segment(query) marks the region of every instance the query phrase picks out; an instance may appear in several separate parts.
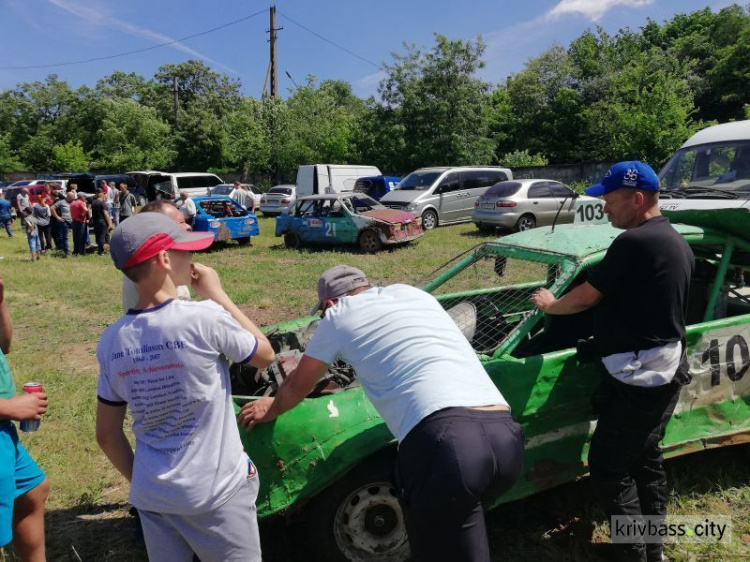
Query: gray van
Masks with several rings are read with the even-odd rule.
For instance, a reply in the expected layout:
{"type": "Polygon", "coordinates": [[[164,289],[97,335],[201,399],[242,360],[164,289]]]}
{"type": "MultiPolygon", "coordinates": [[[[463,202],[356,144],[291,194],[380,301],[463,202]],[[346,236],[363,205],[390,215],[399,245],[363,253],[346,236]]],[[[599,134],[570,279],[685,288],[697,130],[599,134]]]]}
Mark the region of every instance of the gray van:
{"type": "Polygon", "coordinates": [[[428,230],[440,225],[470,221],[475,202],[488,188],[496,183],[513,179],[511,169],[492,166],[466,166],[464,167],[439,167],[418,169],[407,176],[393,190],[380,199],[380,203],[390,208],[412,212],[422,217],[423,229],[428,230]]]}

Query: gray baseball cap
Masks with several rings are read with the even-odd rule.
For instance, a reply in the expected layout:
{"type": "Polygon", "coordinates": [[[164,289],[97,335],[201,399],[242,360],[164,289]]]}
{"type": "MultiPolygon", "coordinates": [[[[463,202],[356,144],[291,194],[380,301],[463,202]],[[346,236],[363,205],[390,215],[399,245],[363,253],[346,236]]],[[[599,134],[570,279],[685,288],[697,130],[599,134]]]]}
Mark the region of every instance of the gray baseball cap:
{"type": "Polygon", "coordinates": [[[110,251],[113,261],[117,269],[123,270],[132,267],[150,259],[164,250],[198,251],[209,247],[214,239],[214,234],[209,232],[187,232],[171,219],[161,213],[138,213],[121,222],[114,232],[111,240],[110,251]]]}
{"type": "Polygon", "coordinates": [[[340,264],[325,271],[319,278],[317,289],[319,299],[317,304],[310,314],[313,315],[322,307],[324,302],[327,300],[339,297],[357,288],[371,285],[364,272],[354,267],[340,264]]]}

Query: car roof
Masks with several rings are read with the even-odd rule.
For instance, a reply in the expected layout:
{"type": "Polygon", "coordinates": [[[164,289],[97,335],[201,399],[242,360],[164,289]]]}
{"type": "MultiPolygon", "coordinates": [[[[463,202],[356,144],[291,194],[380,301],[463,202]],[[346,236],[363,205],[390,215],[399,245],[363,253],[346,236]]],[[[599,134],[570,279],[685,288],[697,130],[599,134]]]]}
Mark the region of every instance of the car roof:
{"type": "Polygon", "coordinates": [[[234,201],[229,197],[224,195],[213,195],[209,196],[193,196],[192,198],[194,202],[211,201],[221,201],[230,202],[234,201]]]}
{"type": "Polygon", "coordinates": [[[353,192],[348,192],[344,193],[318,194],[306,196],[298,198],[298,202],[302,201],[315,200],[321,200],[340,199],[356,197],[360,198],[367,195],[361,193],[353,192]]]}
{"type": "MultiPolygon", "coordinates": [[[[624,231],[614,227],[609,223],[605,224],[558,224],[553,231],[551,227],[543,227],[532,229],[503,237],[496,240],[492,245],[513,248],[521,248],[529,250],[565,255],[581,260],[587,257],[606,251],[614,239],[624,231]]],[[[671,225],[683,236],[691,234],[700,235],[705,233],[704,229],[699,226],[680,224],[671,225]]]]}
{"type": "Polygon", "coordinates": [[[686,141],[681,148],[687,148],[691,146],[723,142],[750,140],[750,120],[743,120],[734,122],[721,124],[709,127],[698,132],[686,141]]]}

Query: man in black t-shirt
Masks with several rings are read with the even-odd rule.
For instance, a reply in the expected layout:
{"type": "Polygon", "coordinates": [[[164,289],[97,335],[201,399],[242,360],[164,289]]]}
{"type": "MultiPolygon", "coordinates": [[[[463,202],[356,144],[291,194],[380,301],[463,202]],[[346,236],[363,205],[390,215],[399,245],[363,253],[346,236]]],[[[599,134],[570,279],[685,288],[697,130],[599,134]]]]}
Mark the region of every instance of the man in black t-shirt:
{"type": "MultiPolygon", "coordinates": [[[[690,380],[685,355],[685,321],[690,281],[694,267],[694,258],[690,247],[661,214],[658,206],[659,180],[651,168],[641,162],[631,161],[613,165],[601,183],[587,189],[586,194],[605,198],[605,210],[614,227],[625,229],[613,242],[603,260],[591,273],[588,280],[557,300],[546,288],[536,291],[530,300],[541,310],[552,315],[574,314],[591,308],[594,315],[594,336],[586,346],[600,361],[601,384],[593,401],[599,417],[589,451],[589,467],[602,506],[608,517],[619,516],[635,520],[644,515],[666,517],[667,485],[662,454],[659,445],[682,388],[690,380]]],[[[634,543],[620,545],[623,559],[653,562],[662,560],[662,545],[658,543],[645,544],[634,536],[634,543]]]]}
{"type": "Polygon", "coordinates": [[[105,246],[109,241],[109,233],[115,228],[107,209],[107,200],[106,195],[101,189],[97,189],[94,199],[91,206],[92,214],[92,219],[97,246],[97,253],[102,256],[105,252],[105,246]]]}

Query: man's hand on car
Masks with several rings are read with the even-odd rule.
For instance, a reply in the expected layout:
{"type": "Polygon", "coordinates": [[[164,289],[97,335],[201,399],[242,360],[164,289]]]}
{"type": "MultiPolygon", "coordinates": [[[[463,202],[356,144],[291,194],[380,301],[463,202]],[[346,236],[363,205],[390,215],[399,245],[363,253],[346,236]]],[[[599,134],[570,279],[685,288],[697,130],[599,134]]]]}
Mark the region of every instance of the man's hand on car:
{"type": "Polygon", "coordinates": [[[238,417],[239,424],[249,432],[257,423],[266,423],[272,421],[276,417],[267,415],[274,402],[274,398],[266,397],[246,403],[242,408],[238,417]]]}

